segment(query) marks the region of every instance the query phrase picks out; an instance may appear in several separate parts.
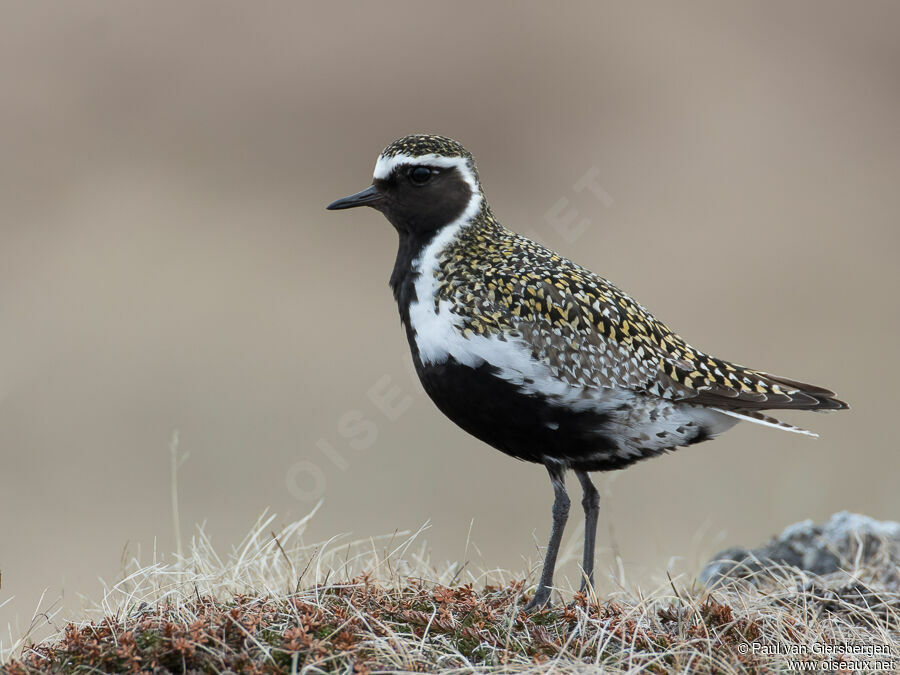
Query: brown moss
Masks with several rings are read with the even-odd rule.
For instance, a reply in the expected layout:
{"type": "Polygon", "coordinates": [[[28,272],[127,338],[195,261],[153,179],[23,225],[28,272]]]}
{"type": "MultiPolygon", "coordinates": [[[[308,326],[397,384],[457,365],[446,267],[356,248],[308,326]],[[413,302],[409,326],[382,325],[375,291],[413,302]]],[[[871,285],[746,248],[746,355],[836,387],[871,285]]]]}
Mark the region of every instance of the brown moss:
{"type": "Polygon", "coordinates": [[[570,660],[589,662],[618,661],[626,651],[631,665],[645,664],[648,672],[665,672],[676,657],[660,659],[661,653],[702,641],[737,669],[753,666],[732,647],[753,633],[753,620],[736,617],[731,606],[708,599],[696,609],[670,607],[659,611],[653,621],[633,615],[615,602],[591,602],[579,593],[572,604],[528,615],[521,611],[523,581],[477,591],[470,585],[451,587],[414,582],[390,591],[361,577],[315,594],[308,592],[276,599],[237,595],[225,601],[202,595],[181,603],[138,608],[125,616],[79,626],[69,625],[57,641],[30,646],[3,670],[11,675],[41,672],[202,672],[283,673],[315,663],[324,671],[365,673],[378,670],[434,670],[436,663],[413,653],[405,637],[446,652],[440,667],[492,666],[528,662],[540,664],[563,655],[570,660]]]}

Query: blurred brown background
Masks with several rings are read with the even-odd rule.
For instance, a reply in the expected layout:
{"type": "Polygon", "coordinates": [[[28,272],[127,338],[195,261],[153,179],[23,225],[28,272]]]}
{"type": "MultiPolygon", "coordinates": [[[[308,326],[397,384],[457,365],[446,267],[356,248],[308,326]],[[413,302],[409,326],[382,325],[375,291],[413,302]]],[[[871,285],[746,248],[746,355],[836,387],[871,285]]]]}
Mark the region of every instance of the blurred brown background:
{"type": "MultiPolygon", "coordinates": [[[[846,508],[882,518],[900,518],[899,457],[892,424],[898,404],[898,219],[900,204],[900,6],[889,1],[859,4],[814,1],[792,3],[446,4],[31,2],[5,3],[0,31],[0,209],[0,604],[0,626],[29,619],[42,589],[77,611],[80,592],[97,599],[98,577],[115,578],[124,545],[172,551],[167,445],[176,427],[189,458],[181,473],[182,520],[186,535],[202,520],[223,549],[237,543],[264,508],[286,521],[307,514],[319,487],[325,501],[310,530],[311,540],[347,531],[362,537],[433,522],[428,538],[435,561],[462,558],[469,526],[481,552],[471,565],[523,569],[547,538],[551,492],[543,469],[510,460],[455,429],[419,392],[387,282],[395,251],[396,235],[377,212],[325,213],[327,202],[368,185],[377,153],[395,137],[422,130],[456,137],[474,152],[497,217],[615,281],[700,348],[743,363],[833,388],[855,408],[848,414],[786,416],[821,433],[819,441],[744,424],[721,439],[605,477],[600,539],[601,589],[608,588],[614,540],[631,580],[658,580],[674,556],[688,568],[727,543],[757,544],[789,523],[846,508]],[[550,226],[545,215],[564,198],[591,226],[577,241],[550,226]],[[409,411],[389,421],[367,393],[373,385],[400,388],[411,400],[409,411]],[[591,169],[610,197],[605,203],[572,188],[591,169]]],[[[578,509],[567,533],[577,537],[578,509]]]]}

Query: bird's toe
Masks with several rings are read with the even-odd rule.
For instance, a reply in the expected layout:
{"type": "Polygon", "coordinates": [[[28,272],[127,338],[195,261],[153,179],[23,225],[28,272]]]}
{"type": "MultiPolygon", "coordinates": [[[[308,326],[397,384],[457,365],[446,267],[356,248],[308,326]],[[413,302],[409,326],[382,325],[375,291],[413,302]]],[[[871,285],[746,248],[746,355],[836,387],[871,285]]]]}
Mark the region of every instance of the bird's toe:
{"type": "Polygon", "coordinates": [[[531,613],[545,608],[550,603],[550,589],[546,587],[543,587],[538,589],[530,602],[526,605],[524,609],[526,613],[531,613]]]}

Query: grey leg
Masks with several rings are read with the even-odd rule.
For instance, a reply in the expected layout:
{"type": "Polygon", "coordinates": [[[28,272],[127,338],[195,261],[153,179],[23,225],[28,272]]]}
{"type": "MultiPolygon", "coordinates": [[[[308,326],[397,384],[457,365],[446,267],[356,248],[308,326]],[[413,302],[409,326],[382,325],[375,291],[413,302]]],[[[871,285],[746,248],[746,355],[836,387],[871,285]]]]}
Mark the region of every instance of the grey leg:
{"type": "Polygon", "coordinates": [[[593,587],[593,573],[596,535],[599,507],[599,494],[586,471],[575,471],[576,475],[580,481],[583,491],[582,503],[585,515],[585,533],[583,559],[582,567],[584,576],[582,580],[580,591],[585,592],[588,581],[593,587]]]}
{"type": "Polygon", "coordinates": [[[562,536],[568,516],[570,501],[565,488],[565,466],[559,462],[548,460],[545,464],[551,479],[555,497],[552,509],[552,527],[539,584],[534,597],[525,608],[526,612],[542,608],[549,601],[555,566],[562,536]]]}

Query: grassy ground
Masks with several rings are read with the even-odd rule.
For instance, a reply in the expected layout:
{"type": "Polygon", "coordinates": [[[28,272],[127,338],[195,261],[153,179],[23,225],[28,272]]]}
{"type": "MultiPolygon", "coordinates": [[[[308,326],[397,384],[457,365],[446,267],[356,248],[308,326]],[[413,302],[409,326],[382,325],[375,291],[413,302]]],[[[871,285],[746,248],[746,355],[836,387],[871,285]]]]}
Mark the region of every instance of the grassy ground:
{"type": "Polygon", "coordinates": [[[418,671],[423,672],[579,672],[595,667],[609,673],[670,672],[785,672],[805,661],[821,671],[868,664],[885,673],[900,669],[900,595],[885,584],[878,570],[855,567],[830,578],[815,578],[787,568],[774,569],[740,588],[707,591],[680,577],[651,592],[625,587],[603,597],[568,593],[551,608],[529,616],[522,611],[534,584],[498,571],[478,574],[456,564],[437,569],[425,560],[421,532],[343,544],[304,545],[300,539],[306,519],[274,532],[266,517],[230,555],[220,556],[201,532],[185,554],[147,566],[131,561],[122,580],[106,592],[94,620],[66,626],[57,636],[40,644],[17,644],[2,671],[11,674],[42,672],[245,672],[249,673],[418,671]],[[810,650],[835,653],[790,654],[810,650]]]}

